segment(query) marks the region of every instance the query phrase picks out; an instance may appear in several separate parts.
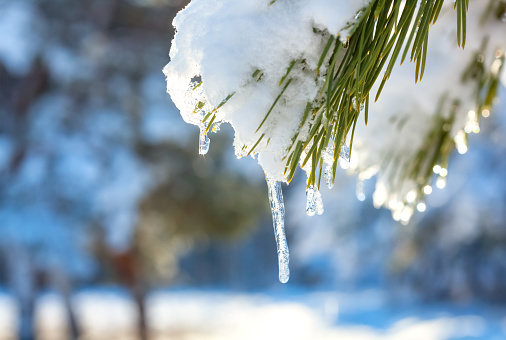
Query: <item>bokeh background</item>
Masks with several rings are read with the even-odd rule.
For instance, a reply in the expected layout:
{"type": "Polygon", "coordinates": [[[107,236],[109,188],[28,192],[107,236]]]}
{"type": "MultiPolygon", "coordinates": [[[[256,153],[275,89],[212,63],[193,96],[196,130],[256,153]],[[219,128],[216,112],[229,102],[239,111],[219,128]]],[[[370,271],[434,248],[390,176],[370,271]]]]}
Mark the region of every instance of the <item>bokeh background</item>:
{"type": "Polygon", "coordinates": [[[428,209],[404,227],[392,220],[389,211],[373,209],[371,197],[375,180],[365,182],[365,201],[356,199],[356,179],[340,172],[333,191],[323,190],[325,215],[308,218],[305,214],[304,177],[300,174],[285,191],[288,240],[291,252],[291,279],[285,286],[278,282],[276,252],[265,182],[261,169],[253,158],[236,160],[232,145],[232,128],[225,126],[211,137],[211,151],[204,157],[198,156],[198,128],[185,124],[166,92],[162,68],[167,62],[173,31],[171,20],[187,0],[0,0],[0,339],[222,339],[506,339],[506,91],[503,86],[493,115],[482,121],[481,134],[471,136],[469,153],[452,157],[447,188],[435,191],[427,200],[428,209]]]}

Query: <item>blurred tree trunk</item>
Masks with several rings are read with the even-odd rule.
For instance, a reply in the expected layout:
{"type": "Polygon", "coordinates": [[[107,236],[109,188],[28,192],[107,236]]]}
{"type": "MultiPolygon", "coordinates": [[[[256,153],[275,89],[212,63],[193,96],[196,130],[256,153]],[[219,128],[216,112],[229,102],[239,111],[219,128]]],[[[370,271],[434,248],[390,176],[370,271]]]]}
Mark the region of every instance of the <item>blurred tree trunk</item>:
{"type": "Polygon", "coordinates": [[[132,249],[130,249],[120,253],[114,253],[112,256],[115,268],[117,271],[122,281],[124,281],[127,286],[130,290],[134,299],[136,305],[138,318],[138,340],[149,340],[145,304],[145,291],[143,286],[138,263],[135,253],[132,249]]]}
{"type": "Polygon", "coordinates": [[[19,309],[18,330],[18,334],[19,340],[36,340],[34,317],[36,288],[35,281],[35,273],[29,250],[23,247],[13,245],[7,249],[6,256],[9,274],[9,282],[14,296],[18,304],[19,309]]]}
{"type": "Polygon", "coordinates": [[[79,339],[80,333],[77,320],[72,303],[71,297],[72,289],[72,285],[71,281],[69,277],[61,267],[54,266],[50,274],[51,283],[60,293],[63,299],[65,311],[66,311],[68,323],[68,340],[75,340],[79,339]]]}

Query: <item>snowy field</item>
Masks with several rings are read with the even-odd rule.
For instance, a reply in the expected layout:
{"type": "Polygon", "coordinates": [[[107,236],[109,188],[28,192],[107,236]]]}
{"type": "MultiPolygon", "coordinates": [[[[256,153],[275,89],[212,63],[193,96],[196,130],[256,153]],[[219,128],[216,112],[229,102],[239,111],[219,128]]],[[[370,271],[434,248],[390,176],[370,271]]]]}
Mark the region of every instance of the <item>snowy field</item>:
{"type": "MultiPolygon", "coordinates": [[[[150,325],[151,339],[217,340],[280,339],[301,339],[412,340],[464,339],[506,339],[506,308],[479,306],[456,307],[452,306],[431,306],[395,307],[386,304],[382,295],[374,290],[357,293],[305,292],[279,293],[236,293],[213,291],[181,290],[171,290],[151,293],[147,300],[148,320],[150,325]]],[[[125,292],[114,289],[84,290],[75,295],[74,301],[85,340],[112,339],[122,340],[135,339],[135,308],[132,301],[125,292]]],[[[61,301],[57,295],[48,292],[38,299],[36,314],[39,339],[56,340],[65,338],[65,317],[61,301]]],[[[15,339],[16,307],[9,295],[1,294],[0,299],[0,340],[15,339]]]]}

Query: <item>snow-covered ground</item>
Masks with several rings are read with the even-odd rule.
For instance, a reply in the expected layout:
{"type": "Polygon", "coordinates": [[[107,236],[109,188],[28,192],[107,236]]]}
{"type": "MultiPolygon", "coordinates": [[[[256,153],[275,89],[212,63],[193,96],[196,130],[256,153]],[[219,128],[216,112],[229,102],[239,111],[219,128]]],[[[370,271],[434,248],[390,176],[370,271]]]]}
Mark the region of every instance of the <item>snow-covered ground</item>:
{"type": "MultiPolygon", "coordinates": [[[[151,339],[178,339],[191,340],[304,339],[405,340],[473,339],[506,339],[506,308],[481,305],[463,306],[438,305],[416,306],[395,306],[386,302],[384,295],[379,291],[366,291],[350,293],[294,291],[246,293],[219,291],[185,289],[160,291],[149,294],[147,301],[148,320],[150,327],[151,339]]],[[[136,339],[135,330],[136,316],[134,303],[125,292],[115,289],[85,289],[74,296],[78,319],[83,330],[83,340],[113,339],[118,340],[136,339]]],[[[36,322],[40,338],[51,340],[65,339],[65,317],[62,302],[56,294],[47,293],[39,297],[36,312],[36,322]]],[[[0,297],[0,339],[15,339],[16,307],[9,295],[3,293],[0,297]]]]}

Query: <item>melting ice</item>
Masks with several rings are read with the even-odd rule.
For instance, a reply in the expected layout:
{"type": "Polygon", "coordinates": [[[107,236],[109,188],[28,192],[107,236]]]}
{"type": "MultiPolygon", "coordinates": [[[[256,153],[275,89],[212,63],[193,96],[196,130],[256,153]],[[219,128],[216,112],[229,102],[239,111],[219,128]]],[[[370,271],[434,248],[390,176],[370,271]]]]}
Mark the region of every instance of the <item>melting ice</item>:
{"type": "MultiPolygon", "coordinates": [[[[330,189],[334,186],[333,171],[334,153],[334,149],[332,146],[328,146],[324,152],[322,154],[323,159],[325,164],[324,177],[326,183],[328,188],[330,189]]],[[[332,141],[329,145],[333,144],[332,141]]]]}
{"type": "Polygon", "coordinates": [[[200,155],[204,155],[208,153],[209,150],[210,140],[204,127],[200,129],[199,138],[199,153],[200,155]]]}
{"type": "Polygon", "coordinates": [[[347,162],[349,162],[350,158],[350,152],[349,147],[345,144],[343,144],[340,150],[340,152],[339,156],[344,160],[347,162]]]}
{"type": "Polygon", "coordinates": [[[308,216],[312,216],[316,214],[321,215],[323,214],[324,210],[322,196],[318,189],[313,187],[314,186],[309,186],[307,190],[306,191],[306,212],[308,216]]]}
{"type": "Polygon", "coordinates": [[[277,247],[279,270],[279,279],[281,283],[286,283],[289,279],[289,252],[284,227],[284,217],[285,215],[283,197],[280,183],[266,174],[266,179],[273,222],[275,236],[277,247]]]}

